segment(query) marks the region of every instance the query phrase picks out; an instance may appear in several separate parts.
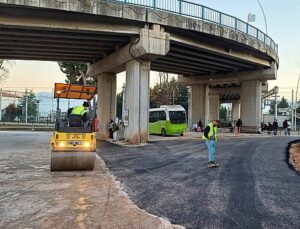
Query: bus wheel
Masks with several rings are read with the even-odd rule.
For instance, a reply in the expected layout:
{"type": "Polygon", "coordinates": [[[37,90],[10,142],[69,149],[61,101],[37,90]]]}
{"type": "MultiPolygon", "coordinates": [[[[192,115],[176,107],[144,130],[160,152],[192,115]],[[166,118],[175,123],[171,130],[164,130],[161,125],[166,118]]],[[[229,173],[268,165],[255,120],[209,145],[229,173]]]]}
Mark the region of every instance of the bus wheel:
{"type": "Polygon", "coordinates": [[[184,136],[184,133],[181,133],[180,136],[184,136]]]}
{"type": "Polygon", "coordinates": [[[163,128],[161,131],[161,136],[166,136],[166,130],[163,128]]]}

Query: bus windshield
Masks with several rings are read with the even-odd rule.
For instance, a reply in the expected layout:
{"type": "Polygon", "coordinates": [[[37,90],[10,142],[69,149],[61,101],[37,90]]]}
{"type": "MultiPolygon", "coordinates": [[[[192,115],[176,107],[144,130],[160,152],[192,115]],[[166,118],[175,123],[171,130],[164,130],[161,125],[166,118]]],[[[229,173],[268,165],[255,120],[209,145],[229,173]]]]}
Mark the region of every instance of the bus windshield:
{"type": "Polygon", "coordinates": [[[169,115],[170,123],[173,124],[181,124],[186,122],[186,112],[184,111],[169,111],[169,115]]]}

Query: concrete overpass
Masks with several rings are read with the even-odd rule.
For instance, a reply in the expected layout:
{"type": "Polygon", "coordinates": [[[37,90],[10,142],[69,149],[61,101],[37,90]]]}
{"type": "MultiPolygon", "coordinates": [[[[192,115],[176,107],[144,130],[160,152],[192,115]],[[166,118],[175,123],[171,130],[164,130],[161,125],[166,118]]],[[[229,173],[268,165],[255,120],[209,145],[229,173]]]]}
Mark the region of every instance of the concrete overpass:
{"type": "MultiPolygon", "coordinates": [[[[149,76],[150,70],[180,74],[179,81],[191,87],[189,113],[191,122],[198,122],[200,118],[206,123],[211,119],[218,118],[221,93],[214,93],[215,87],[222,88],[224,94],[231,94],[235,91],[237,103],[241,112],[235,116],[242,118],[244,126],[254,130],[258,129],[260,121],[261,86],[263,82],[276,78],[278,63],[277,47],[273,40],[259,30],[236,18],[197,4],[174,0],[162,1],[158,0],[151,2],[157,5],[152,5],[145,0],[133,1],[141,6],[115,1],[93,0],[0,0],[0,58],[30,60],[72,61],[89,63],[88,75],[98,78],[99,100],[98,104],[100,120],[100,130],[99,138],[108,138],[107,122],[111,117],[115,117],[116,79],[116,74],[122,71],[126,71],[126,99],[125,106],[129,111],[129,124],[125,131],[126,140],[133,143],[148,141],[149,76]]],[[[133,2],[127,0],[123,2],[133,2]]]]}

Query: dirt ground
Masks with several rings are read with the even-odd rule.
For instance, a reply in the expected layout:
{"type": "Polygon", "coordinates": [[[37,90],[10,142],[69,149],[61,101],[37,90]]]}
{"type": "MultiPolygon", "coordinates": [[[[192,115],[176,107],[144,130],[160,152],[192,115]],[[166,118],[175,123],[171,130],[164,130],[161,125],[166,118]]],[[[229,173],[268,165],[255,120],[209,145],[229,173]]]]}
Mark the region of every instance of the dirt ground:
{"type": "Polygon", "coordinates": [[[300,173],[300,142],[295,143],[291,144],[289,151],[290,153],[290,157],[289,161],[297,172],[298,172],[299,175],[300,173]]]}

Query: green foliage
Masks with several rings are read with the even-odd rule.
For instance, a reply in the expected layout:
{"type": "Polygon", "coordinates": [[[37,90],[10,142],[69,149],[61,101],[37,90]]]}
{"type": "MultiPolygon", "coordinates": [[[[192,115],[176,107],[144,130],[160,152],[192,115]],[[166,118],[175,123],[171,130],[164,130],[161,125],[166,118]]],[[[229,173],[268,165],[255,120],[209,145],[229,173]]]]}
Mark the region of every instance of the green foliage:
{"type": "Polygon", "coordinates": [[[150,89],[150,108],[160,107],[160,105],[172,105],[174,99],[174,105],[182,105],[187,111],[188,105],[188,90],[186,86],[180,85],[176,79],[172,78],[170,81],[166,81],[159,83],[155,84],[153,88],[150,89]]]}
{"type": "Polygon", "coordinates": [[[20,104],[18,106],[18,110],[23,112],[20,113],[24,116],[26,111],[26,96],[27,98],[27,113],[28,117],[32,116],[36,116],[38,112],[38,105],[39,101],[36,98],[32,90],[29,93],[26,89],[25,94],[20,100],[20,104]]]}
{"type": "Polygon", "coordinates": [[[221,106],[220,111],[220,120],[223,121],[227,121],[227,108],[225,106],[221,106]]]}
{"type": "MultiPolygon", "coordinates": [[[[87,64],[83,63],[67,62],[58,62],[60,69],[66,76],[67,79],[64,81],[69,84],[76,84],[83,85],[83,81],[82,74],[86,74],[87,70],[87,64]]],[[[95,81],[93,80],[88,80],[87,83],[87,85],[95,85],[95,81]]]]}
{"type": "Polygon", "coordinates": [[[116,115],[119,119],[122,119],[122,109],[123,95],[123,91],[117,94],[116,103],[117,104],[116,115]]]}
{"type": "Polygon", "coordinates": [[[6,121],[14,121],[14,120],[17,115],[18,110],[16,106],[14,105],[16,104],[9,104],[5,109],[5,117],[6,121]]]}
{"type": "MultiPolygon", "coordinates": [[[[288,102],[287,101],[283,96],[281,100],[278,104],[277,107],[278,108],[288,108],[289,106],[288,102]]],[[[269,113],[271,114],[275,114],[275,101],[272,101],[270,105],[270,108],[269,113]]]]}

